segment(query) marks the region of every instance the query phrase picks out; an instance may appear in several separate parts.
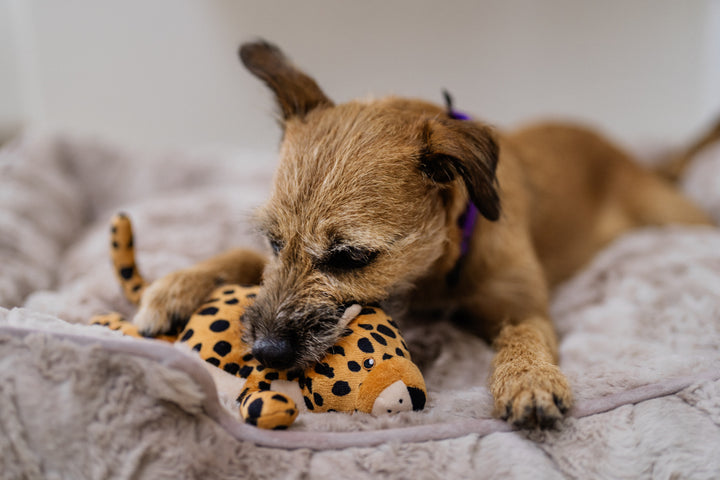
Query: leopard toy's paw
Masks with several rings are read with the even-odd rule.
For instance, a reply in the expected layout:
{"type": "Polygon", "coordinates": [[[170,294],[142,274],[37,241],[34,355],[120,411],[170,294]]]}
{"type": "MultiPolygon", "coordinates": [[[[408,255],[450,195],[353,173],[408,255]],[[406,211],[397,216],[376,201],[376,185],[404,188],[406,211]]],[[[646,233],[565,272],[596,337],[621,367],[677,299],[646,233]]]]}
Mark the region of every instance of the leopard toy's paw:
{"type": "Polygon", "coordinates": [[[526,429],[540,428],[544,429],[553,428],[564,416],[572,405],[573,400],[572,393],[566,378],[557,366],[548,362],[527,366],[508,364],[498,366],[493,374],[491,382],[491,389],[495,402],[495,415],[507,421],[515,427],[526,429]]]}
{"type": "MultiPolygon", "coordinates": [[[[106,327],[112,330],[119,331],[126,336],[142,338],[143,337],[138,330],[137,326],[130,321],[125,319],[120,313],[113,312],[108,314],[95,316],[91,318],[90,325],[98,325],[106,327]]],[[[177,336],[159,335],[153,338],[169,342],[174,342],[177,336]]]]}
{"type": "Polygon", "coordinates": [[[116,331],[120,331],[125,335],[137,337],[141,336],[138,332],[136,327],[132,323],[128,321],[119,313],[112,313],[91,317],[90,325],[100,325],[116,331]]]}
{"type": "Polygon", "coordinates": [[[291,398],[284,394],[268,390],[247,393],[239,399],[240,405],[240,415],[246,423],[265,429],[283,430],[288,428],[295,420],[298,414],[298,409],[295,403],[291,398]]]}

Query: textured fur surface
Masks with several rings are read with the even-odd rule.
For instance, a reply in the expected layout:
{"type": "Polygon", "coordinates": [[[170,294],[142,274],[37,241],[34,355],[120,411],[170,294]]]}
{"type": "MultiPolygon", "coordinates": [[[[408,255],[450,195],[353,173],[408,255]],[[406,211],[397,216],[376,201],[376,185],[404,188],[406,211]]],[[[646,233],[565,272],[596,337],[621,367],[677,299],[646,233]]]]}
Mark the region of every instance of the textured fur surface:
{"type": "MultiPolygon", "coordinates": [[[[119,309],[130,313],[107,260],[107,219],[120,208],[132,215],[143,235],[137,254],[149,278],[156,278],[170,269],[184,267],[234,245],[259,243],[244,227],[250,211],[265,200],[271,175],[273,152],[240,152],[237,156],[137,154],[88,142],[28,140],[0,153],[0,213],[2,222],[0,306],[25,306],[15,311],[0,310],[0,324],[37,329],[39,333],[20,341],[0,334],[0,462],[6,477],[53,478],[169,478],[210,476],[217,478],[269,478],[336,478],[339,470],[349,478],[468,477],[481,471],[489,477],[536,478],[562,476],[581,478],[716,478],[720,467],[720,381],[700,380],[676,394],[624,406],[589,417],[565,419],[561,431],[531,434],[493,430],[440,441],[399,443],[334,451],[278,450],[236,440],[201,407],[203,392],[197,382],[174,366],[60,340],[46,332],[65,332],[109,338],[112,332],[67,322],[81,323],[95,313],[119,309]],[[241,158],[257,160],[263,168],[251,172],[241,158]]],[[[588,267],[557,289],[550,306],[558,328],[560,365],[567,374],[579,405],[668,378],[720,368],[720,298],[720,235],[715,229],[675,227],[646,229],[626,235],[608,247],[588,267]]],[[[492,416],[493,402],[485,383],[494,354],[487,344],[443,321],[405,334],[435,353],[424,371],[431,401],[423,413],[381,418],[340,414],[300,415],[295,432],[365,432],[401,426],[429,425],[437,432],[445,422],[467,423],[492,416]]],[[[685,178],[686,190],[720,220],[720,148],[704,153],[685,178]]]]}

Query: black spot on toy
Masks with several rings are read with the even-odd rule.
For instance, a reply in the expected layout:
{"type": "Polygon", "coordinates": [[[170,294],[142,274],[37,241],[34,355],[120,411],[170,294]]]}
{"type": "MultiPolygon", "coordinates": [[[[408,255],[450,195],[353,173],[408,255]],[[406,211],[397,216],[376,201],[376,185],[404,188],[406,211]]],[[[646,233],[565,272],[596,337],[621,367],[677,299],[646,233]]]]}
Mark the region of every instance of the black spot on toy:
{"type": "Polygon", "coordinates": [[[226,320],[215,320],[209,327],[211,331],[216,332],[222,332],[226,330],[230,327],[230,323],[226,320]]]}
{"type": "Polygon", "coordinates": [[[219,355],[223,357],[227,355],[231,351],[232,347],[230,343],[225,341],[220,340],[222,341],[219,341],[214,345],[213,350],[214,351],[219,355]]]}
{"type": "Polygon", "coordinates": [[[344,348],[338,345],[334,345],[328,349],[328,354],[345,356],[344,348]]]}
{"type": "Polygon", "coordinates": [[[382,324],[377,326],[377,331],[391,338],[396,338],[396,333],[391,329],[385,325],[382,325],[382,324]]]}
{"type": "Polygon", "coordinates": [[[181,342],[185,342],[189,340],[193,335],[194,334],[194,330],[192,329],[188,329],[185,333],[180,340],[181,342]]]}
{"type": "Polygon", "coordinates": [[[218,313],[218,308],[216,307],[207,307],[197,312],[198,315],[206,316],[210,315],[214,315],[218,313]]]}
{"type": "Polygon", "coordinates": [[[325,376],[329,378],[334,378],[334,369],[324,362],[319,362],[314,366],[314,371],[319,374],[325,376]]]}
{"type": "Polygon", "coordinates": [[[124,280],[128,280],[132,278],[134,270],[134,267],[123,267],[125,268],[121,268],[119,272],[121,276],[124,280]]]}
{"type": "Polygon", "coordinates": [[[223,370],[233,375],[237,374],[240,368],[239,364],[233,362],[229,362],[223,366],[223,370]]]}
{"type": "Polygon", "coordinates": [[[351,389],[347,381],[336,381],[331,390],[334,395],[339,396],[344,396],[350,393],[351,389]]]}
{"type": "Polygon", "coordinates": [[[248,408],[248,412],[249,416],[256,419],[260,417],[262,412],[263,404],[263,398],[259,398],[250,403],[248,408]]]}
{"type": "Polygon", "coordinates": [[[363,337],[358,340],[357,344],[359,349],[364,352],[367,353],[373,353],[374,351],[373,345],[369,339],[363,337]]]}

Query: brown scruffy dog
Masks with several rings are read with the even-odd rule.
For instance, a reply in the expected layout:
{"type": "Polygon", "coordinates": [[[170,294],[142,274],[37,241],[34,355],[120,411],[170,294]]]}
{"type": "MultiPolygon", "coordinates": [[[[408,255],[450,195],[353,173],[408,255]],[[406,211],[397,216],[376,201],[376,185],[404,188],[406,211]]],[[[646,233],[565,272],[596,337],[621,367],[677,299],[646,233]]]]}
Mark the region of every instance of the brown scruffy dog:
{"type": "Polygon", "coordinates": [[[160,279],[145,292],[135,323],[148,334],[166,331],[184,320],[218,282],[253,283],[262,280],[264,288],[244,317],[254,355],[263,363],[276,368],[303,367],[321,358],[343,330],[340,320],[346,307],[403,298],[412,309],[450,310],[463,325],[492,342],[497,351],[490,383],[497,415],[520,427],[551,427],[572,406],[572,391],[557,365],[557,339],[548,311],[549,289],[576,271],[610,240],[633,227],[677,222],[709,225],[710,219],[663,179],[633,163],[628,155],[594,132],[571,125],[545,124],[514,132],[495,132],[481,122],[459,119],[444,108],[426,102],[393,97],[335,105],[311,78],[293,66],[276,46],[259,42],[243,45],[239,53],[245,66],[273,90],[282,114],[283,137],[279,165],[271,197],[260,214],[260,223],[275,254],[266,264],[262,256],[245,250],[234,251],[160,279]]]}

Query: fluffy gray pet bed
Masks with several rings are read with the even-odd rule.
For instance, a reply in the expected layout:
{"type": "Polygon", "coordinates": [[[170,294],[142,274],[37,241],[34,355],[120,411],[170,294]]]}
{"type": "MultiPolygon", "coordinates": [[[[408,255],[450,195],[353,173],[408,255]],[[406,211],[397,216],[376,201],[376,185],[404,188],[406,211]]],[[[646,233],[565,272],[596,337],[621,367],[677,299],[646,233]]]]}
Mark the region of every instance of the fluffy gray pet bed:
{"type": "MultiPolygon", "coordinates": [[[[114,280],[107,254],[108,218],[119,209],[130,213],[135,224],[139,261],[147,277],[154,278],[236,245],[260,246],[248,227],[250,214],[267,193],[273,166],[273,153],[141,155],[92,143],[62,139],[26,139],[6,147],[0,154],[0,270],[0,380],[0,461],[2,478],[445,478],[718,478],[720,465],[720,231],[709,228],[673,227],[635,231],[611,244],[594,262],[555,292],[552,310],[561,336],[561,365],[572,383],[578,404],[556,432],[517,432],[490,417],[492,405],[486,384],[492,352],[483,342],[443,322],[405,332],[408,338],[423,341],[433,360],[424,371],[430,399],[425,411],[377,418],[362,414],[302,414],[289,432],[266,432],[239,423],[231,400],[220,395],[199,360],[160,342],[124,338],[103,328],[84,325],[93,314],[114,310],[131,312],[114,280]]],[[[720,150],[700,157],[685,180],[685,189],[720,220],[720,150]]]]}

